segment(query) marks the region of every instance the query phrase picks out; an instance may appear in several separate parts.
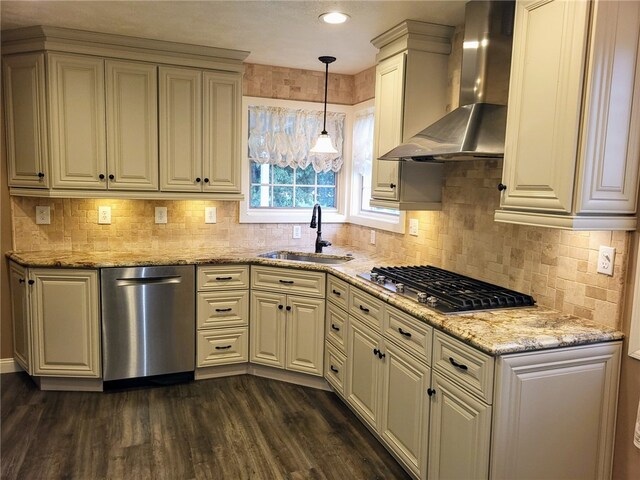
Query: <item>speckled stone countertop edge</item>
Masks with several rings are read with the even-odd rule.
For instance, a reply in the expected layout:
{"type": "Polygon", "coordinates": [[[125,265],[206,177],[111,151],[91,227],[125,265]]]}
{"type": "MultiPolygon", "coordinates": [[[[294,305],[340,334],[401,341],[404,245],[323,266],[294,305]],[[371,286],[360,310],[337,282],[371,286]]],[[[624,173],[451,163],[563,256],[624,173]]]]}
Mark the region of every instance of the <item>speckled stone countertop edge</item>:
{"type": "MultiPolygon", "coordinates": [[[[240,249],[211,252],[211,249],[178,255],[174,252],[13,252],[7,252],[6,257],[23,266],[33,268],[100,268],[166,265],[205,265],[238,264],[259,265],[324,272],[335,276],[425,323],[454,337],[492,356],[520,353],[622,340],[625,334],[609,327],[544,307],[482,311],[462,314],[444,315],[382,288],[357,276],[357,273],[368,272],[375,265],[400,265],[401,261],[347,248],[333,249],[332,254],[353,255],[353,260],[340,264],[323,264],[258,257],[262,253],[279,249],[264,247],[253,249],[240,249]]],[[[279,250],[294,251],[289,246],[279,250]]]]}

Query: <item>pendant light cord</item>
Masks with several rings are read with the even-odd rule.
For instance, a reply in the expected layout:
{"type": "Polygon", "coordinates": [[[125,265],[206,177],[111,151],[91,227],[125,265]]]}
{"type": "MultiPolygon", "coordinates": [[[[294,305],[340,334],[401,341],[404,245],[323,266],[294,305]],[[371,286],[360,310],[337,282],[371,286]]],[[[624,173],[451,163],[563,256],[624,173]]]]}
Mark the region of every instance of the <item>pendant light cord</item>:
{"type": "Polygon", "coordinates": [[[326,70],[325,71],[325,84],[324,105],[324,113],[323,130],[320,134],[326,135],[327,134],[326,127],[327,105],[328,80],[328,68],[329,62],[325,63],[326,70]]]}

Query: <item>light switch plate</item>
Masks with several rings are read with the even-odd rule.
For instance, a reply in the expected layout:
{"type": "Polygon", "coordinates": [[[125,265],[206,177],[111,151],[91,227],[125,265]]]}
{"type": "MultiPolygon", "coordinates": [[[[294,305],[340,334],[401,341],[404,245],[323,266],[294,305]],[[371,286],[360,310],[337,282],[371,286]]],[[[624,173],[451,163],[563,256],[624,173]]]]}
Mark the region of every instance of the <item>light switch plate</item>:
{"type": "Polygon", "coordinates": [[[216,207],[205,207],[205,223],[208,224],[215,224],[217,221],[216,207]]]}
{"type": "Polygon", "coordinates": [[[615,255],[615,248],[607,246],[600,246],[599,249],[597,272],[611,276],[613,276],[613,272],[615,255]]]}
{"type": "Polygon", "coordinates": [[[109,206],[99,206],[98,209],[98,224],[111,224],[111,207],[109,206]]]}
{"type": "Polygon", "coordinates": [[[410,219],[409,222],[409,234],[413,236],[418,236],[419,223],[418,219],[410,219]]]}
{"type": "Polygon", "coordinates": [[[370,244],[374,245],[376,242],[376,232],[375,230],[371,230],[370,233],[370,244]]]}
{"type": "Polygon", "coordinates": [[[158,224],[166,224],[168,219],[167,214],[167,207],[155,207],[155,223],[158,224]]]}
{"type": "Polygon", "coordinates": [[[293,233],[292,238],[296,239],[300,239],[301,237],[301,226],[299,225],[294,225],[293,228],[293,233]]]}
{"type": "Polygon", "coordinates": [[[36,224],[49,224],[51,223],[50,214],[50,207],[48,206],[36,206],[36,224]]]}

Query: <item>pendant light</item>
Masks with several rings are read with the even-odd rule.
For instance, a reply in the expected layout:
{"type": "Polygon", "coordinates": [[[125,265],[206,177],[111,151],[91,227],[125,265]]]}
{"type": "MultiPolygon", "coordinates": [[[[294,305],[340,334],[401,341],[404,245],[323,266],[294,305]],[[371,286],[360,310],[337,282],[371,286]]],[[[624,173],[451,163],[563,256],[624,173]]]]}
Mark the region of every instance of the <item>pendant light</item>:
{"type": "Polygon", "coordinates": [[[336,58],[331,56],[320,56],[319,60],[326,65],[325,74],[325,85],[324,108],[324,116],[323,129],[317,140],[316,144],[310,151],[310,153],[319,154],[337,154],[338,152],[333,146],[331,139],[326,130],[327,99],[328,83],[328,65],[336,60],[336,58]]]}

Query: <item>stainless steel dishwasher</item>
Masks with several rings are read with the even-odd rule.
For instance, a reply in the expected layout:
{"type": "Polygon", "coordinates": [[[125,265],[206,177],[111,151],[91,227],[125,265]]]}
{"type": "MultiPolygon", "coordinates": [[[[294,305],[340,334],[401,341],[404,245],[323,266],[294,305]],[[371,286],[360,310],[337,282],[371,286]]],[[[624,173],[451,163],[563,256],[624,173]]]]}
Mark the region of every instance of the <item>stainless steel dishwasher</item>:
{"type": "Polygon", "coordinates": [[[193,372],[195,367],[195,266],[154,266],[129,268],[101,268],[102,329],[103,355],[103,380],[108,381],[189,372],[193,372]]]}

